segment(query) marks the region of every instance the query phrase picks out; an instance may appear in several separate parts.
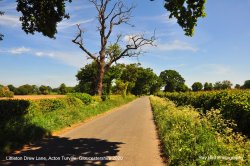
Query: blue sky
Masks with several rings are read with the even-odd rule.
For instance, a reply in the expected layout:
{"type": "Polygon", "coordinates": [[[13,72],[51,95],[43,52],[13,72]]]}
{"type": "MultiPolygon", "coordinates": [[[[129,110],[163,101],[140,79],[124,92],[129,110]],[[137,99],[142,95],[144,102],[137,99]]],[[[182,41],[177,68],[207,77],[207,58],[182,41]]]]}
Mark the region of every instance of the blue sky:
{"type": "MultiPolygon", "coordinates": [[[[143,67],[151,67],[158,75],[162,70],[171,69],[178,71],[185,79],[187,85],[191,86],[193,82],[199,81],[203,83],[207,81],[213,83],[217,81],[230,80],[234,83],[243,84],[245,80],[250,79],[250,19],[250,0],[241,0],[240,2],[233,0],[208,0],[206,6],[207,17],[199,19],[194,36],[190,37],[185,36],[183,31],[178,25],[174,19],[168,19],[168,13],[163,7],[163,0],[157,0],[153,2],[149,0],[127,0],[126,4],[132,4],[136,5],[130,23],[136,26],[133,28],[127,25],[117,27],[114,31],[114,36],[118,33],[122,33],[124,36],[143,32],[147,36],[151,36],[156,29],[156,41],[157,47],[144,48],[148,52],[138,58],[130,59],[122,59],[120,63],[136,63],[139,61],[143,67]]],[[[21,30],[21,26],[18,20],[19,13],[15,9],[16,4],[14,0],[4,0],[0,2],[0,10],[5,11],[5,15],[0,17],[0,32],[5,35],[4,40],[0,42],[0,84],[6,85],[11,84],[18,86],[25,84],[48,85],[56,87],[63,83],[69,86],[73,86],[77,84],[75,76],[78,70],[86,64],[90,62],[85,55],[71,40],[75,37],[77,30],[75,25],[80,22],[82,27],[85,31],[84,38],[84,42],[89,50],[94,53],[98,51],[99,42],[96,30],[96,15],[95,8],[86,0],[75,0],[66,7],[71,16],[71,20],[66,20],[58,25],[58,33],[55,39],[50,39],[45,37],[38,33],[34,35],[27,35],[21,30]]]]}

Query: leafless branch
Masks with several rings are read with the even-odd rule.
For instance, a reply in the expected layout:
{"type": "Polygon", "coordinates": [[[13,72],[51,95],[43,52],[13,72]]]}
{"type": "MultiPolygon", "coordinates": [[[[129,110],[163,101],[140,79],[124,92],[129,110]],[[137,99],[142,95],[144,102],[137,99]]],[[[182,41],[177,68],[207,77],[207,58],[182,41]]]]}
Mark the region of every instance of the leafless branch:
{"type": "Polygon", "coordinates": [[[132,6],[128,8],[126,8],[122,1],[118,1],[113,7],[111,11],[105,18],[105,20],[110,19],[109,24],[109,28],[108,32],[106,36],[107,40],[109,38],[112,32],[113,28],[113,26],[119,25],[123,23],[128,23],[131,17],[131,12],[134,8],[134,6],[132,6]]]}
{"type": "Polygon", "coordinates": [[[80,27],[80,24],[77,24],[78,31],[79,31],[76,37],[74,37],[76,38],[71,41],[79,46],[79,48],[80,48],[92,59],[96,61],[98,60],[96,56],[95,56],[86,49],[83,42],[83,38],[82,36],[84,32],[80,27]]]}
{"type": "Polygon", "coordinates": [[[154,42],[155,40],[155,36],[153,36],[149,39],[145,38],[144,35],[134,35],[129,37],[128,44],[127,44],[125,49],[120,53],[120,55],[113,57],[114,56],[109,57],[109,63],[108,61],[107,65],[110,65],[115,62],[124,57],[137,57],[145,52],[142,51],[142,47],[147,45],[154,46],[155,46],[154,42]]]}

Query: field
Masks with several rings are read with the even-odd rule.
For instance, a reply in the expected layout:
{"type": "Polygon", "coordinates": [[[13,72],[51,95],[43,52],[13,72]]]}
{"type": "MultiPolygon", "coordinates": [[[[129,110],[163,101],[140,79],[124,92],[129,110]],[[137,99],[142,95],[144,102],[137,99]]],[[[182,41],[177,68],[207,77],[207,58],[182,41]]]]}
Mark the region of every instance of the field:
{"type": "MultiPolygon", "coordinates": [[[[63,98],[66,96],[64,95],[16,95],[12,98],[11,99],[26,100],[33,100],[46,99],[50,99],[63,98]]],[[[3,99],[8,99],[6,98],[0,98],[0,100],[3,99]]]]}

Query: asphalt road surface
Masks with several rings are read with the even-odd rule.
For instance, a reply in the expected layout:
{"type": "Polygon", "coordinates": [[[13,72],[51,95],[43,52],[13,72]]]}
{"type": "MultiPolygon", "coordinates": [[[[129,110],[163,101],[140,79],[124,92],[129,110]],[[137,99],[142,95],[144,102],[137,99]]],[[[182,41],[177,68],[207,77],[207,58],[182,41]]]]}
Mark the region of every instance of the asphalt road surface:
{"type": "Polygon", "coordinates": [[[142,97],[114,111],[98,117],[80,126],[66,132],[58,136],[54,136],[45,139],[26,150],[18,154],[7,156],[9,161],[1,161],[0,165],[80,165],[88,166],[97,165],[106,165],[129,166],[158,166],[165,165],[160,155],[159,141],[157,138],[156,130],[154,125],[150,102],[148,97],[142,97]],[[16,157],[15,160],[21,159],[18,161],[9,160],[11,156],[16,157]]]}

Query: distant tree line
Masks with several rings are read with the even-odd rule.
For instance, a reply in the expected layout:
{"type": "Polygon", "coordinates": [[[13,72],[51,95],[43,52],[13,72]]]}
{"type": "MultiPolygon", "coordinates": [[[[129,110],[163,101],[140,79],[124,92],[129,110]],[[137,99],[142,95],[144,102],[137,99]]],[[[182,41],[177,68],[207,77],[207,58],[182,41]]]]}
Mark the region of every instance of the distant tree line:
{"type": "MultiPolygon", "coordinates": [[[[168,92],[176,92],[197,91],[206,90],[204,91],[214,90],[218,90],[231,89],[233,84],[229,81],[225,80],[221,82],[211,83],[206,82],[205,85],[199,82],[195,82],[191,87],[191,89],[185,84],[185,80],[177,71],[173,70],[166,70],[161,72],[159,76],[153,72],[153,70],[149,68],[144,68],[139,65],[141,64],[131,64],[127,65],[123,64],[118,64],[111,66],[110,70],[105,74],[103,86],[104,86],[104,94],[117,94],[128,95],[126,94],[142,95],[153,94],[161,90],[168,92]]],[[[96,66],[97,65],[94,61],[93,63],[87,65],[80,69],[76,76],[79,83],[75,89],[77,92],[81,92],[88,93],[94,96],[95,92],[95,88],[97,83],[96,78],[98,70],[96,66]]],[[[248,80],[241,86],[237,83],[235,87],[237,89],[250,89],[250,80],[248,80]]]]}
{"type": "MultiPolygon", "coordinates": [[[[192,87],[191,85],[193,91],[199,91],[203,90],[206,91],[217,90],[221,90],[232,89],[233,85],[230,80],[225,80],[221,82],[219,81],[214,83],[214,84],[206,82],[205,81],[204,85],[200,82],[196,82],[192,84],[192,87]]],[[[250,89],[250,80],[246,80],[243,85],[237,84],[234,86],[234,89],[250,89]]]]}
{"type": "MultiPolygon", "coordinates": [[[[105,74],[103,85],[103,95],[120,94],[124,96],[129,94],[140,95],[146,95],[153,94],[161,90],[168,92],[179,92],[194,91],[198,91],[205,90],[203,91],[219,90],[232,89],[233,84],[228,80],[220,81],[213,83],[206,82],[203,84],[200,82],[194,82],[190,88],[185,84],[185,80],[177,71],[173,70],[166,70],[161,72],[159,76],[153,72],[152,68],[142,68],[139,63],[137,64],[118,64],[111,66],[109,70],[105,74]]],[[[74,87],[69,87],[62,83],[59,87],[55,88],[51,88],[50,86],[43,85],[39,86],[26,84],[18,87],[11,85],[4,86],[0,84],[0,97],[10,97],[14,95],[31,95],[35,94],[39,95],[58,94],[64,94],[78,92],[87,93],[95,96],[95,88],[97,83],[97,79],[98,71],[97,64],[95,62],[86,65],[80,69],[76,75],[76,77],[79,83],[74,87]]],[[[236,84],[234,88],[237,89],[250,89],[250,80],[246,80],[243,85],[236,84]]]]}
{"type": "Polygon", "coordinates": [[[49,86],[43,85],[39,86],[26,84],[18,87],[16,87],[12,85],[8,85],[6,86],[0,85],[0,97],[10,97],[14,95],[40,95],[57,94],[62,94],[62,95],[67,93],[71,93],[75,91],[75,88],[73,87],[68,87],[63,83],[57,88],[52,88],[49,86]],[[9,95],[6,95],[7,94],[9,95]]]}

